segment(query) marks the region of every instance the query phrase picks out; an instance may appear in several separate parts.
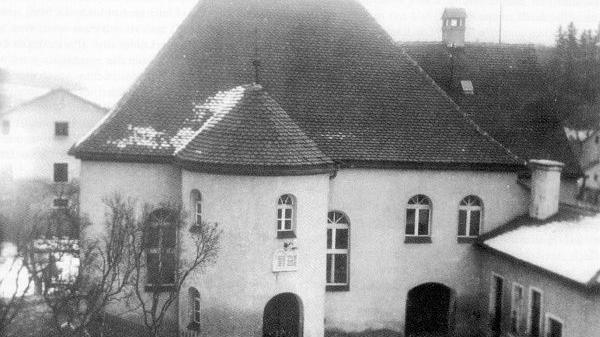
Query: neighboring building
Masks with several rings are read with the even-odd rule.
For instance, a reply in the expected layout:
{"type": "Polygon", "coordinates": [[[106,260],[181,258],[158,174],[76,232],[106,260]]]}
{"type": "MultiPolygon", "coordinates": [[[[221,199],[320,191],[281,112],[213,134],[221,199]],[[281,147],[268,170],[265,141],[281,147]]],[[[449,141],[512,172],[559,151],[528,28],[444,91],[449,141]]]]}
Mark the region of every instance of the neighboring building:
{"type": "Polygon", "coordinates": [[[596,190],[600,190],[600,131],[595,131],[582,142],[581,151],[581,156],[580,160],[585,171],[585,186],[590,189],[596,190]]]}
{"type": "Polygon", "coordinates": [[[66,154],[71,146],[93,128],[105,115],[107,110],[81,97],[62,89],[56,89],[4,112],[0,114],[0,171],[0,180],[4,181],[27,180],[39,179],[47,181],[69,181],[79,176],[79,170],[80,162],[66,154]]]}
{"type": "Polygon", "coordinates": [[[481,237],[482,281],[481,310],[488,313],[490,335],[508,334],[514,336],[586,337],[599,335],[600,324],[596,318],[600,313],[600,244],[600,217],[599,212],[563,204],[559,206],[558,197],[560,166],[550,162],[539,164],[537,180],[544,188],[533,189],[533,200],[529,214],[521,216],[481,237]]]}
{"type": "Polygon", "coordinates": [[[446,9],[443,16],[442,42],[405,42],[400,45],[471,119],[518,157],[525,159],[547,158],[565,163],[563,174],[563,200],[572,202],[577,192],[577,179],[584,176],[579,163],[573,152],[561,122],[544,111],[543,97],[546,84],[542,71],[543,58],[547,51],[537,52],[533,45],[529,45],[465,42],[466,14],[463,9],[446,9]],[[457,26],[448,26],[448,22],[458,22],[457,26]]]}
{"type": "MultiPolygon", "coordinates": [[[[191,276],[181,293],[179,303],[169,315],[178,326],[204,336],[291,336],[322,337],[326,328],[353,331],[386,328],[411,334],[456,332],[458,336],[477,335],[481,322],[478,307],[481,268],[476,248],[472,244],[480,234],[489,232],[526,213],[530,193],[518,177],[526,171],[525,159],[515,155],[471,119],[415,62],[408,57],[358,2],[342,0],[242,0],[200,2],[110,115],[71,151],[82,162],[80,207],[99,231],[106,211],[101,199],[117,191],[142,203],[180,202],[195,218],[218,223],[223,231],[221,249],[215,265],[191,276]]],[[[537,159],[554,159],[550,148],[537,159]]],[[[183,231],[179,237],[183,248],[189,239],[183,231]]],[[[518,129],[513,137],[527,143],[518,129]]],[[[114,307],[115,312],[132,308],[114,307]]],[[[146,284],[151,287],[169,284],[146,284]]]]}

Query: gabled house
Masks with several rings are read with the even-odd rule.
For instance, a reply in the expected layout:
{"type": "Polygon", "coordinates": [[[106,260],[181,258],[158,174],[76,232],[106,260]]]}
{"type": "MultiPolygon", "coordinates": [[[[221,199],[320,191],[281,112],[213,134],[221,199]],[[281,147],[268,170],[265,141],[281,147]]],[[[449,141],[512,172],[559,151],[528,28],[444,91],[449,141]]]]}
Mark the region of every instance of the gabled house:
{"type": "MultiPolygon", "coordinates": [[[[519,182],[519,173],[527,170],[525,161],[473,120],[420,66],[404,53],[359,3],[345,0],[249,0],[201,1],[104,121],[76,144],[71,153],[82,161],[80,210],[100,229],[105,211],[101,198],[117,192],[145,203],[178,202],[193,215],[187,221],[218,222],[223,230],[221,250],[214,266],[191,276],[169,318],[185,334],[209,336],[323,336],[325,330],[360,331],[370,329],[389,329],[411,335],[427,333],[477,334],[481,324],[479,307],[480,261],[474,242],[482,235],[527,212],[530,191],[519,182]]],[[[125,304],[110,309],[117,313],[127,311],[134,322],[141,318],[125,304]]],[[[183,231],[177,237],[183,248],[189,239],[183,231]]],[[[145,289],[170,285],[148,281],[145,289]]],[[[153,269],[150,275],[166,271],[153,269]]]]}
{"type": "Polygon", "coordinates": [[[543,58],[537,57],[548,52],[538,52],[533,45],[494,43],[465,42],[466,26],[466,14],[464,10],[450,8],[445,10],[442,19],[442,40],[438,42],[405,42],[400,45],[406,52],[450,96],[471,119],[504,145],[515,155],[525,160],[545,158],[565,163],[563,174],[563,200],[572,200],[577,191],[576,180],[584,175],[579,163],[570,146],[561,122],[544,110],[545,81],[542,72],[543,58]],[[456,22],[455,27],[450,24],[456,22]]]}

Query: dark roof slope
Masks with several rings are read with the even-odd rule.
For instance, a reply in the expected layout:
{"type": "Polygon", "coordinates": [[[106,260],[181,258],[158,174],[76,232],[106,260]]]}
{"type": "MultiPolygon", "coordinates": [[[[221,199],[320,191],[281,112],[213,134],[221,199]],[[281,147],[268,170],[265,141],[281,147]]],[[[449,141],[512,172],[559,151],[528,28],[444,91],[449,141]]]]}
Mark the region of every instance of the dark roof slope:
{"type": "Polygon", "coordinates": [[[224,170],[230,169],[234,172],[277,171],[284,168],[288,170],[314,170],[331,168],[334,162],[321,152],[313,141],[307,137],[297,125],[286,113],[265,91],[260,85],[248,85],[238,87],[218,94],[196,108],[197,120],[190,122],[201,127],[190,125],[190,129],[198,129],[176,153],[177,159],[183,164],[194,168],[224,170]]]}
{"type": "Polygon", "coordinates": [[[410,42],[401,44],[408,54],[446,91],[468,116],[519,157],[525,160],[532,159],[548,159],[560,161],[566,164],[563,174],[571,177],[580,176],[582,172],[578,162],[570,147],[562,125],[559,121],[543,115],[536,105],[544,90],[544,82],[535,49],[532,45],[522,45],[482,43],[467,43],[464,48],[449,48],[440,42],[410,42]],[[460,80],[470,80],[474,88],[474,95],[463,94],[460,84],[460,80]]]}
{"type": "Polygon", "coordinates": [[[365,10],[353,0],[239,0],[227,1],[207,0],[199,3],[133,87],[119,102],[109,119],[76,147],[75,154],[82,159],[157,160],[172,157],[178,146],[176,136],[194,114],[194,106],[219,92],[254,80],[252,61],[256,53],[261,58],[260,83],[307,136],[312,139],[326,156],[342,164],[355,165],[407,164],[412,165],[458,165],[469,168],[490,167],[512,169],[522,164],[490,137],[479,130],[415,63],[398,48],[395,43],[365,10]],[[147,140],[138,146],[118,146],[131,137],[147,140]]]}

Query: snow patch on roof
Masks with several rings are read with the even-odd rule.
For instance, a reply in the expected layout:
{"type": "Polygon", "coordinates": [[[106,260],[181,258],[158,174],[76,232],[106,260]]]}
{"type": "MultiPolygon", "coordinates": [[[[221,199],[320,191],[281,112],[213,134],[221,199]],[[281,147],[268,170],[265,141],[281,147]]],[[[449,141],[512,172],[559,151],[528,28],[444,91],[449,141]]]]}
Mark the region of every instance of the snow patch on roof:
{"type": "Polygon", "coordinates": [[[567,221],[557,221],[539,226],[523,226],[485,241],[486,245],[494,249],[581,283],[586,284],[594,279],[600,270],[600,214],[567,221]]]}
{"type": "Polygon", "coordinates": [[[109,140],[107,143],[115,145],[119,148],[125,148],[129,146],[136,146],[149,147],[154,149],[161,148],[168,148],[172,146],[169,141],[165,132],[159,131],[150,126],[133,126],[130,124],[127,128],[128,132],[127,136],[121,139],[115,140],[109,140]]]}

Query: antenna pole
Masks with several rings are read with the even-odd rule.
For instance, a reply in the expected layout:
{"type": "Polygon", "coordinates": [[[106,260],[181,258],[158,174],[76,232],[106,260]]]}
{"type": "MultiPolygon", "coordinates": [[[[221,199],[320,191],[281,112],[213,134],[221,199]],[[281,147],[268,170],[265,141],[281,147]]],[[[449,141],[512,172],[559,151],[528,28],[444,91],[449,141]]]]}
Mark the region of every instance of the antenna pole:
{"type": "Polygon", "coordinates": [[[259,58],[258,43],[258,28],[256,27],[254,32],[255,36],[254,43],[254,58],[252,62],[252,64],[254,68],[254,83],[259,85],[260,81],[260,69],[261,63],[259,58]]]}
{"type": "Polygon", "coordinates": [[[499,17],[499,44],[503,43],[502,42],[502,1],[500,0],[499,17]]]}

